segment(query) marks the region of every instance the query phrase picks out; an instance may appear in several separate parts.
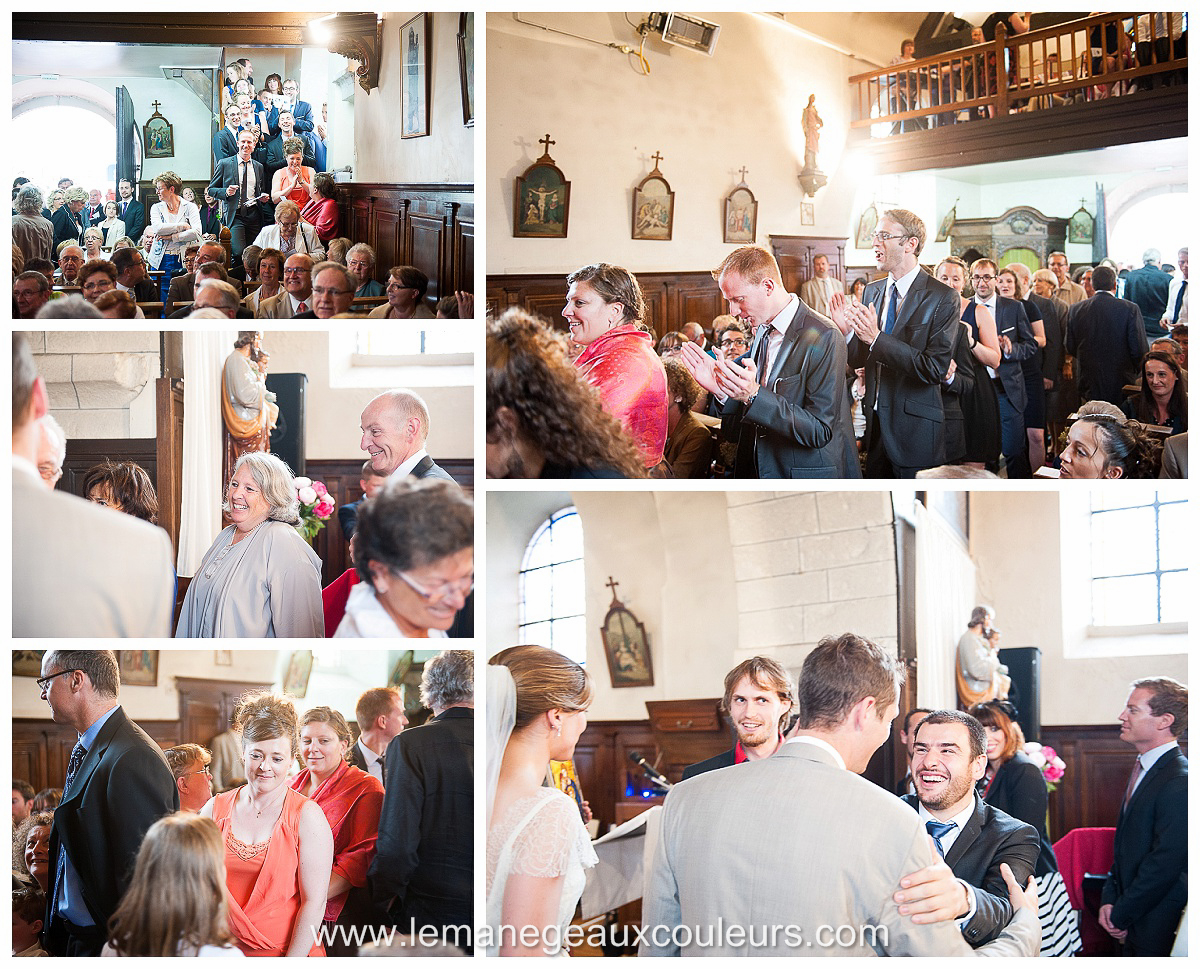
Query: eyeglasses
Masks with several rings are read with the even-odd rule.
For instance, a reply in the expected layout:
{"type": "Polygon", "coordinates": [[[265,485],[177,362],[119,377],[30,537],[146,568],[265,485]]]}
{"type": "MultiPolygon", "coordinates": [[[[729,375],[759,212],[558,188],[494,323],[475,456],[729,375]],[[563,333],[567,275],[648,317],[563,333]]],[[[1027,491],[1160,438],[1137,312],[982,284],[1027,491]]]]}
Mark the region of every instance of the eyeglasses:
{"type": "Polygon", "coordinates": [[[311,269],[291,268],[285,268],[283,272],[284,276],[293,275],[307,275],[311,274],[311,269]]]}
{"type": "Polygon", "coordinates": [[[997,278],[995,275],[980,275],[976,274],[971,276],[971,280],[974,282],[981,282],[993,280],[997,278]]]}
{"type": "Polygon", "coordinates": [[[194,774],[208,775],[211,779],[212,775],[211,767],[206,765],[202,769],[195,771],[187,772],[180,776],[190,776],[194,774]]]}
{"type": "Polygon", "coordinates": [[[43,694],[48,688],[49,684],[56,678],[63,675],[68,675],[77,672],[85,672],[79,668],[63,670],[35,680],[40,690],[43,694]]]}
{"type": "Polygon", "coordinates": [[[323,288],[314,286],[312,290],[313,294],[319,297],[327,295],[338,295],[351,293],[355,291],[351,289],[323,288]]]}
{"type": "Polygon", "coordinates": [[[877,231],[870,236],[874,242],[880,242],[892,239],[905,239],[911,236],[908,234],[891,234],[877,231]]]}
{"type": "Polygon", "coordinates": [[[740,346],[744,347],[748,345],[746,340],[740,336],[728,339],[722,339],[718,345],[723,348],[733,346],[740,346]]]}
{"type": "Polygon", "coordinates": [[[455,594],[465,597],[473,590],[474,580],[473,575],[465,579],[454,582],[446,583],[431,591],[425,589],[402,572],[396,571],[395,574],[415,592],[428,602],[439,602],[455,594]]]}
{"type": "Polygon", "coordinates": [[[282,221],[282,220],[277,223],[281,228],[294,228],[298,225],[298,221],[282,221]]]}

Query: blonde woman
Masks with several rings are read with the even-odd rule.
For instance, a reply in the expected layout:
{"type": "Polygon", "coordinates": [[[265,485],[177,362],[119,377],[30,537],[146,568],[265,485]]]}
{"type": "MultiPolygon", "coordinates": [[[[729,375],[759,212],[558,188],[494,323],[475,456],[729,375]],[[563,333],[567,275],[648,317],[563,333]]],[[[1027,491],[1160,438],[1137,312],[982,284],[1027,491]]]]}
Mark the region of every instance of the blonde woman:
{"type": "Polygon", "coordinates": [[[182,267],[181,254],[186,244],[197,241],[202,233],[199,212],[195,204],[180,197],[183,181],[173,171],[166,171],[155,177],[154,186],[161,200],[151,208],[151,224],[147,232],[154,240],[147,259],[153,269],[162,271],[160,290],[160,300],[166,303],[171,277],[182,267]]]}

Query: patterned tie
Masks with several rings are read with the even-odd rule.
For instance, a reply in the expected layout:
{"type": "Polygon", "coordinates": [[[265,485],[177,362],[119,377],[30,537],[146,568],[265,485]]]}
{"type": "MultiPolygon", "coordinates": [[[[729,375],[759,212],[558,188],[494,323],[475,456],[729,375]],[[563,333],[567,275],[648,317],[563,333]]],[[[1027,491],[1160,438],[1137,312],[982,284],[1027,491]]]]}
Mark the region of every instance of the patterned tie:
{"type": "Polygon", "coordinates": [[[1172,316],[1172,324],[1178,323],[1188,283],[1186,279],[1182,281],[1175,303],[1172,316]]]}
{"type": "Polygon", "coordinates": [[[307,311],[307,307],[305,301],[301,300],[298,305],[298,313],[303,313],[307,311]]]}
{"type": "Polygon", "coordinates": [[[1138,781],[1143,771],[1140,755],[1135,761],[1135,765],[1131,773],[1130,779],[1126,789],[1122,807],[1122,812],[1126,809],[1128,805],[1138,781]]]}
{"type": "Polygon", "coordinates": [[[884,332],[890,334],[895,326],[898,298],[898,290],[894,281],[890,287],[889,304],[885,323],[884,332]]]}
{"type": "Polygon", "coordinates": [[[940,855],[944,860],[945,854],[941,844],[941,838],[957,827],[956,822],[940,822],[932,819],[926,822],[926,828],[928,833],[933,837],[935,845],[940,855]]]}
{"type": "Polygon", "coordinates": [[[765,373],[769,357],[769,343],[771,335],[771,327],[765,323],[760,325],[758,335],[759,339],[754,348],[752,356],[756,367],[758,383],[762,384],[765,379],[765,373]]]}
{"type": "MultiPolygon", "coordinates": [[[[81,742],[77,742],[73,748],[68,761],[67,770],[60,801],[67,798],[71,790],[73,780],[87,752],[81,742]]],[[[56,861],[56,872],[54,898],[51,911],[57,913],[62,891],[66,856],[64,848],[61,844],[56,861]]]]}
{"type": "Polygon", "coordinates": [[[85,756],[87,751],[81,742],[77,742],[72,751],[68,762],[66,776],[63,789],[62,799],[66,798],[70,790],[73,779],[85,756]]]}

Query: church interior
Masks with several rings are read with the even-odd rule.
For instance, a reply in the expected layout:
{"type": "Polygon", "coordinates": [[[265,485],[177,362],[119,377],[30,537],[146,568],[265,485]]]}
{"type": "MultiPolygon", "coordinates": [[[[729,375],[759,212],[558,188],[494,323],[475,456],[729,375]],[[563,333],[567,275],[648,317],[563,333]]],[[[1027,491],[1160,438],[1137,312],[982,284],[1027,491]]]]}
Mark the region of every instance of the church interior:
{"type": "MultiPolygon", "coordinates": [[[[439,299],[474,289],[474,83],[473,14],[430,12],[411,25],[414,14],[313,12],[133,13],[17,13],[13,17],[12,103],[15,144],[14,172],[39,186],[47,200],[63,176],[104,200],[115,199],[118,179],[129,178],[149,220],[157,174],[172,170],[201,207],[217,161],[211,146],[225,124],[227,72],[240,58],[252,63],[256,92],[270,75],[297,82],[299,101],[311,107],[310,131],[303,164],[333,175],[337,217],[335,236],[372,246],[377,293],[358,297],[352,311],[365,313],[387,303],[382,295],[390,266],[414,266],[430,280],[425,296],[431,311],[439,299]],[[80,151],[78,142],[49,135],[69,129],[114,148],[96,152],[80,151]],[[406,25],[420,41],[419,64],[401,41],[406,25]],[[412,110],[403,124],[401,104],[412,110]]],[[[239,264],[225,232],[226,270],[239,264]]],[[[162,305],[144,305],[146,318],[164,315],[162,305]]]]}
{"type": "MultiPolygon", "coordinates": [[[[227,523],[220,510],[224,492],[222,452],[221,372],[240,335],[234,331],[43,331],[29,334],[35,368],[47,383],[49,415],[59,423],[67,441],[56,490],[83,497],[89,471],[104,461],[132,462],[144,470],[158,499],[157,523],[171,539],[177,576],[174,618],[178,618],[190,581],[214,537],[227,523]]],[[[473,490],[473,354],[456,351],[469,342],[467,321],[441,321],[403,334],[380,327],[344,330],[286,330],[261,333],[260,347],[270,358],[264,384],[282,414],[271,431],[269,448],[295,474],[322,483],[335,510],[363,498],[364,461],[362,411],[373,398],[387,391],[408,387],[425,402],[429,415],[426,449],[469,496],[473,490]]],[[[348,541],[336,513],[327,510],[311,542],[320,563],[323,590],[352,568],[348,541]]]]}
{"type": "MultiPolygon", "coordinates": [[[[522,641],[549,645],[585,665],[595,692],[573,757],[579,790],[594,816],[594,834],[631,821],[664,800],[652,774],[677,784],[684,768],[727,750],[738,735],[720,704],[725,673],[754,655],[772,658],[795,675],[818,641],[850,630],[876,642],[903,660],[906,680],[890,735],[862,776],[891,792],[906,774],[906,751],[900,735],[907,710],[962,708],[955,688],[955,649],[977,604],[988,605],[1003,636],[999,654],[1017,685],[1011,694],[1027,739],[1054,749],[1065,764],[1066,778],[1049,794],[1047,830],[1055,843],[1076,829],[1115,826],[1130,759],[1116,723],[1132,681],[1155,675],[1187,681],[1186,551],[1171,530],[1190,515],[1185,492],[1130,484],[1123,491],[883,491],[495,492],[488,493],[488,654],[522,641]],[[616,611],[646,657],[624,664],[610,631],[616,611]],[[1162,586],[1118,587],[1104,581],[1145,567],[1159,569],[1162,586]]],[[[633,901],[617,918],[637,924],[638,906],[633,901]]]]}

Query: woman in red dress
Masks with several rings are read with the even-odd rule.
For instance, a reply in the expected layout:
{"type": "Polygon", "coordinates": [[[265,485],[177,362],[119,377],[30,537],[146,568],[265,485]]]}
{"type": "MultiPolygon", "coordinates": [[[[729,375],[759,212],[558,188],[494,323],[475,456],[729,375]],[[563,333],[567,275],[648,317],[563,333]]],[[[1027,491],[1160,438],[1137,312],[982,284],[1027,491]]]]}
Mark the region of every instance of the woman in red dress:
{"type": "MultiPolygon", "coordinates": [[[[333,833],[333,864],[328,886],[324,920],[330,930],[340,919],[348,928],[361,920],[358,915],[368,907],[365,894],[351,890],[366,888],[368,868],[374,857],[384,793],[382,784],[371,775],[347,763],[344,757],[354,740],[343,716],[326,705],[308,710],[301,718],[301,751],[306,766],[291,782],[291,788],[311,799],[324,813],[333,833]]],[[[344,939],[329,932],[329,955],[355,955],[349,947],[343,948],[344,939]]]]}
{"type": "Polygon", "coordinates": [[[606,410],[618,419],[640,449],[645,466],[650,470],[662,463],[667,431],[668,398],[666,374],[650,334],[638,325],[646,310],[639,284],[628,270],[607,264],[595,264],[578,269],[567,278],[569,289],[562,315],[568,322],[572,341],[584,347],[574,365],[599,392],[606,410]]]}

